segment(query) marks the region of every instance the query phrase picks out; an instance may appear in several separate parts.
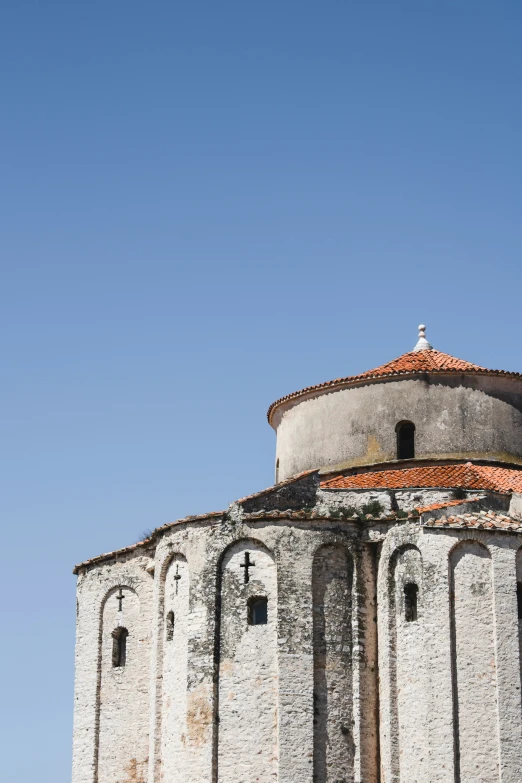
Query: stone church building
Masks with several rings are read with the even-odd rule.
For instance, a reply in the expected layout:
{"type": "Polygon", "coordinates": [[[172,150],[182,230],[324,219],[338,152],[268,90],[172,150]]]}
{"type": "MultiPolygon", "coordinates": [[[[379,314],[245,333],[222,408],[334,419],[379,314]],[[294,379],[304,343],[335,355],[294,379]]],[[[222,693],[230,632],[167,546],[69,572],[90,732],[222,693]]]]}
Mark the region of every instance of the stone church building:
{"type": "Polygon", "coordinates": [[[226,510],[184,518],[156,529],[146,540],[79,564],[74,570],[78,578],[73,783],[522,783],[522,374],[485,368],[432,349],[422,328],[414,350],[374,370],[310,387],[283,397],[270,406],[267,419],[277,434],[275,486],[232,503],[226,510]]]}

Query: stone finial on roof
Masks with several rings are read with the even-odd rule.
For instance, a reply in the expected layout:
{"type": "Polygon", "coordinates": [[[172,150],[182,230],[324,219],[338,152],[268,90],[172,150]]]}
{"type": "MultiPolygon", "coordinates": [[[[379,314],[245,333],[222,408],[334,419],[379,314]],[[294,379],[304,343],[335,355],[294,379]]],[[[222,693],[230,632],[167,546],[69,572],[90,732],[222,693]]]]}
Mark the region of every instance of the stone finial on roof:
{"type": "Polygon", "coordinates": [[[429,350],[434,347],[427,341],[425,333],[426,326],[421,324],[418,328],[419,330],[419,337],[418,341],[413,350],[414,352],[417,351],[429,350]]]}

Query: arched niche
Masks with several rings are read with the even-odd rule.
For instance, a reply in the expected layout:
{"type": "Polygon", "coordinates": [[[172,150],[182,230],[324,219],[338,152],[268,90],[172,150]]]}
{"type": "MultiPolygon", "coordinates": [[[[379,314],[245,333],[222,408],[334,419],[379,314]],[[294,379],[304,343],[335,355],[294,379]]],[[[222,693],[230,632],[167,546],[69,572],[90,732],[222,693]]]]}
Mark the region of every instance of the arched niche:
{"type": "Polygon", "coordinates": [[[218,634],[218,718],[216,722],[217,740],[217,780],[229,783],[243,783],[247,780],[255,780],[261,783],[272,783],[278,779],[278,668],[277,645],[278,612],[277,597],[277,570],[273,555],[263,544],[253,540],[240,540],[226,550],[219,565],[218,586],[219,625],[218,634]],[[252,602],[261,599],[266,601],[266,622],[252,623],[252,602]]]}
{"type": "Polygon", "coordinates": [[[113,783],[133,776],[145,779],[148,771],[148,741],[149,719],[148,679],[150,671],[149,647],[146,641],[148,623],[141,610],[140,598],[134,587],[123,583],[111,588],[102,599],[100,615],[99,670],[96,711],[96,731],[94,783],[113,783]]]}
{"type": "Polygon", "coordinates": [[[314,679],[314,738],[313,777],[314,783],[334,783],[339,780],[349,782],[354,780],[353,657],[353,635],[352,631],[354,564],[351,553],[345,546],[333,543],[321,546],[314,555],[312,575],[314,679]]]}
{"type": "Polygon", "coordinates": [[[426,702],[428,662],[425,640],[423,601],[424,596],[422,555],[418,547],[412,544],[405,544],[394,551],[390,557],[388,582],[389,596],[389,628],[390,648],[389,652],[390,694],[390,733],[392,774],[403,783],[415,783],[424,777],[425,750],[427,746],[425,706],[426,702]]]}
{"type": "Polygon", "coordinates": [[[396,457],[398,460],[407,459],[413,459],[415,456],[415,435],[416,429],[415,425],[412,421],[402,420],[397,424],[395,429],[396,433],[396,442],[397,452],[396,457]]]}
{"type": "Polygon", "coordinates": [[[449,553],[451,623],[451,649],[454,704],[454,737],[456,780],[474,780],[479,769],[481,781],[488,783],[499,780],[498,758],[499,760],[495,646],[494,641],[494,611],[491,555],[487,547],[477,540],[462,540],[449,553]]]}
{"type": "Polygon", "coordinates": [[[158,734],[160,749],[159,756],[162,776],[166,780],[184,779],[186,775],[187,753],[187,689],[189,592],[190,584],[188,563],[181,553],[172,553],[163,564],[160,574],[160,593],[158,634],[159,670],[161,674],[161,695],[157,719],[159,726],[158,734]]]}

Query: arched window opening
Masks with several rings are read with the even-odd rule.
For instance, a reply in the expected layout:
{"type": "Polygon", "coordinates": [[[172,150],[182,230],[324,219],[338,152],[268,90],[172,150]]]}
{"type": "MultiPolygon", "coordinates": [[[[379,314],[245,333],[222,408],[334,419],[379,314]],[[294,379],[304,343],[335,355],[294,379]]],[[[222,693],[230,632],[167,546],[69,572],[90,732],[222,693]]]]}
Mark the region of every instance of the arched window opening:
{"type": "Polygon", "coordinates": [[[174,615],[173,611],[169,611],[166,618],[166,641],[172,641],[174,634],[174,615]]]}
{"type": "Polygon", "coordinates": [[[267,624],[267,597],[254,597],[249,599],[248,604],[248,623],[251,625],[267,624]]]}
{"type": "Polygon", "coordinates": [[[517,601],[518,615],[518,619],[521,620],[522,618],[522,582],[518,582],[517,585],[517,601]]]}
{"type": "Polygon", "coordinates": [[[112,661],[113,667],[124,667],[126,664],[126,652],[128,633],[127,629],[123,627],[119,627],[112,632],[113,642],[112,661]]]}
{"type": "Polygon", "coordinates": [[[278,483],[279,473],[280,460],[278,457],[276,461],[275,481],[276,485],[278,483]]]}
{"type": "Polygon", "coordinates": [[[418,586],[414,583],[408,583],[404,585],[405,615],[405,622],[411,622],[416,621],[418,613],[417,611],[418,597],[418,586]]]}
{"type": "Polygon", "coordinates": [[[409,421],[403,421],[398,424],[396,428],[397,440],[397,459],[413,459],[415,456],[415,425],[409,421]]]}

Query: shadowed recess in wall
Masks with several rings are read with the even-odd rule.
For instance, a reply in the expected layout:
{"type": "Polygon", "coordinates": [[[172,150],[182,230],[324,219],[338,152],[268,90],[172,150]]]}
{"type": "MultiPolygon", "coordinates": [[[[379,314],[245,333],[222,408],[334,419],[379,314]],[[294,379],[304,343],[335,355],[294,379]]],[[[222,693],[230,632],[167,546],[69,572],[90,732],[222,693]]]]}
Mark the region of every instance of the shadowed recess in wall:
{"type": "Polygon", "coordinates": [[[423,571],[421,553],[415,546],[407,545],[396,551],[390,559],[390,579],[389,583],[390,601],[390,684],[391,760],[394,778],[402,783],[416,783],[426,775],[425,769],[427,738],[425,733],[426,715],[424,709],[427,684],[427,668],[424,653],[424,622],[422,602],[422,589],[423,571]]]}
{"type": "Polygon", "coordinates": [[[455,783],[467,783],[477,779],[477,770],[480,770],[480,783],[499,783],[499,762],[496,665],[494,641],[493,590],[491,556],[486,547],[476,541],[462,541],[450,553],[452,643],[452,664],[454,707],[455,751],[455,783]]]}
{"type": "Polygon", "coordinates": [[[335,783],[340,780],[350,783],[354,780],[353,691],[352,595],[353,573],[353,560],[347,548],[337,545],[325,545],[317,551],[313,565],[313,634],[314,656],[314,712],[313,777],[314,783],[335,783]]]}
{"type": "Polygon", "coordinates": [[[173,554],[162,569],[160,591],[161,591],[158,630],[158,661],[161,674],[161,695],[157,711],[157,734],[160,753],[157,758],[154,781],[183,779],[186,774],[186,761],[188,740],[187,725],[188,609],[189,605],[189,574],[188,565],[183,555],[173,554]]]}
{"type": "Polygon", "coordinates": [[[218,699],[219,719],[217,723],[217,781],[225,783],[245,783],[250,780],[259,783],[275,783],[278,779],[278,714],[279,686],[277,644],[277,579],[276,566],[271,553],[259,543],[242,540],[226,551],[221,564],[221,612],[218,699]]]}
{"type": "Polygon", "coordinates": [[[102,603],[100,622],[100,632],[98,656],[98,681],[96,709],[94,783],[112,783],[116,780],[129,780],[130,769],[134,771],[136,781],[146,777],[148,762],[148,694],[147,689],[150,661],[148,648],[140,642],[146,635],[140,601],[135,590],[125,585],[110,589],[102,603]],[[123,720],[123,716],[133,715],[132,721],[123,720]]]}

